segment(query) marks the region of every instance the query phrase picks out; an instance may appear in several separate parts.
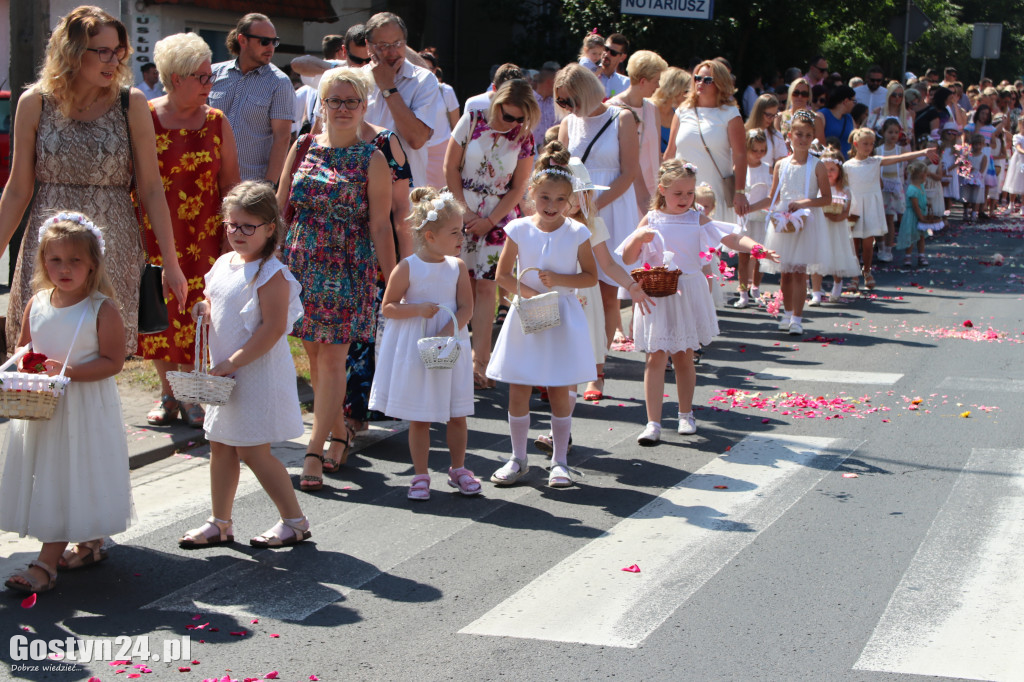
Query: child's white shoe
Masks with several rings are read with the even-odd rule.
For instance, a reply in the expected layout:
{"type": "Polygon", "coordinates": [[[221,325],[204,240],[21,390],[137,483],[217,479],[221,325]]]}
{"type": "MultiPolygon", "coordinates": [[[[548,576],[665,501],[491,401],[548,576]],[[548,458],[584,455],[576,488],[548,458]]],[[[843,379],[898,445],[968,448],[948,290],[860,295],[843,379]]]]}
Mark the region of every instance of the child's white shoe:
{"type": "Polygon", "coordinates": [[[638,444],[645,446],[652,446],[657,444],[660,440],[661,428],[660,424],[653,422],[648,422],[644,429],[638,437],[637,440],[638,444]]]}
{"type": "Polygon", "coordinates": [[[690,435],[695,434],[697,430],[694,416],[692,412],[678,414],[679,421],[677,431],[681,435],[690,435]]]}
{"type": "Polygon", "coordinates": [[[521,460],[511,457],[504,465],[491,476],[490,481],[498,486],[510,486],[514,484],[526,474],[529,470],[529,466],[525,460],[521,460]]]}
{"type": "Polygon", "coordinates": [[[791,323],[791,316],[787,315],[783,315],[779,317],[778,328],[779,331],[788,331],[791,323]]]}
{"type": "Polygon", "coordinates": [[[747,291],[740,291],[738,300],[732,306],[736,308],[741,309],[746,308],[749,304],[749,299],[747,291]]]}

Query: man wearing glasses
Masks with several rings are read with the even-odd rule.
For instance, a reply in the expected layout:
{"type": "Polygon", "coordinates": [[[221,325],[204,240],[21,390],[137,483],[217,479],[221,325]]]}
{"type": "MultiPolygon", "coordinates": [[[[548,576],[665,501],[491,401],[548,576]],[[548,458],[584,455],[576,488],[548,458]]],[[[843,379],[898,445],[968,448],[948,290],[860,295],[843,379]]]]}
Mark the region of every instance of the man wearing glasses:
{"type": "MultiPolygon", "coordinates": [[[[344,37],[332,36],[325,37],[322,46],[324,56],[323,60],[311,55],[303,55],[292,60],[291,65],[294,71],[300,74],[316,91],[322,75],[327,69],[343,66],[358,68],[370,63],[369,48],[366,42],[365,25],[355,24],[347,30],[344,37]],[[337,40],[328,40],[328,38],[340,38],[337,40]]],[[[315,91],[307,110],[307,114],[311,127],[315,127],[321,111],[319,93],[315,91]]]]}
{"type": "Polygon", "coordinates": [[[816,85],[823,84],[824,79],[828,76],[828,62],[821,54],[810,61],[808,70],[804,77],[808,82],[811,87],[816,85]]]}
{"type": "Polygon", "coordinates": [[[629,78],[617,72],[620,64],[627,60],[629,44],[627,37],[620,33],[613,33],[605,41],[604,52],[597,75],[605,87],[606,99],[629,90],[630,84],[629,78]]]}
{"type": "Polygon", "coordinates": [[[266,15],[251,12],[241,18],[226,40],[227,48],[237,59],[212,65],[213,83],[208,104],[223,111],[231,124],[237,144],[241,180],[266,180],[277,186],[288,149],[295,110],[295,93],[289,77],[271,63],[276,46],[280,43],[274,26],[266,15]]]}
{"type": "Polygon", "coordinates": [[[395,132],[401,141],[409,161],[414,186],[421,187],[427,185],[427,144],[434,132],[447,126],[446,112],[437,79],[430,70],[415,65],[406,59],[407,28],[401,18],[389,12],[382,12],[372,16],[366,24],[366,37],[372,62],[363,68],[369,70],[375,83],[368,96],[365,120],[369,123],[384,127],[395,132]]]}
{"type": "Polygon", "coordinates": [[[868,107],[869,112],[873,113],[886,105],[887,89],[883,87],[884,81],[884,77],[882,69],[879,65],[872,65],[866,70],[865,80],[865,84],[854,88],[856,95],[856,101],[863,104],[868,107]]]}

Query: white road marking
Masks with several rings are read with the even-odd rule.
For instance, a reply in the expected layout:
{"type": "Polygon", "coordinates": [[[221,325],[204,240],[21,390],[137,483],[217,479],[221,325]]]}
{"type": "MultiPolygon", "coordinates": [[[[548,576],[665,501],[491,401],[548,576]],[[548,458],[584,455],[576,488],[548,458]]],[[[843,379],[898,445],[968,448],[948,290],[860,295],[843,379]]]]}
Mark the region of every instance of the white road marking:
{"type": "Polygon", "coordinates": [[[592,541],[459,632],[465,634],[501,636],[635,648],[714,575],[850,454],[849,442],[830,438],[791,436],[747,436],[723,457],[716,458],[600,537],[592,541]],[[641,573],[628,573],[620,569],[638,563],[641,573]]]}
{"type": "Polygon", "coordinates": [[[904,375],[899,373],[866,372],[841,370],[811,369],[775,366],[770,368],[766,368],[754,376],[759,380],[790,380],[846,384],[859,384],[892,385],[899,381],[904,375]]]}
{"type": "Polygon", "coordinates": [[[1014,379],[965,377],[947,377],[938,385],[939,389],[981,391],[1024,392],[1024,380],[1014,379]]]}
{"type": "Polygon", "coordinates": [[[974,449],[893,596],[854,668],[860,670],[998,681],[1024,680],[1024,525],[1024,450],[974,449]]]}

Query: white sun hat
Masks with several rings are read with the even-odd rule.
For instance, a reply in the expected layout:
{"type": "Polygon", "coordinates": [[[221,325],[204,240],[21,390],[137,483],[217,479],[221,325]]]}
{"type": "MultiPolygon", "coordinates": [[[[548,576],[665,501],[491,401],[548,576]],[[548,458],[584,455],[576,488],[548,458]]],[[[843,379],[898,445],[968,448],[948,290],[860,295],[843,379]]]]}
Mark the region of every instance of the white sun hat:
{"type": "Polygon", "coordinates": [[[569,169],[573,176],[573,184],[575,192],[588,191],[592,190],[597,191],[605,191],[610,189],[608,186],[596,185],[592,182],[589,172],[579,157],[572,157],[569,161],[568,165],[569,169]]]}

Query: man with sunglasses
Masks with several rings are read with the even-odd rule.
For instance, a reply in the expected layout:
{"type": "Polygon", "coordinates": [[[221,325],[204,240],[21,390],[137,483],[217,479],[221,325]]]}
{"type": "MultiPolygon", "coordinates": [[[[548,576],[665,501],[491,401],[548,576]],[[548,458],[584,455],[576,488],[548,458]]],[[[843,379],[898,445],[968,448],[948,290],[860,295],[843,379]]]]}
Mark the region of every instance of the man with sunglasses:
{"type": "Polygon", "coordinates": [[[294,58],[291,62],[292,69],[303,76],[303,81],[314,88],[318,87],[321,75],[328,69],[340,66],[362,67],[370,62],[369,48],[366,43],[365,26],[361,23],[350,27],[343,36],[326,35],[322,42],[323,59],[309,54],[294,58]]]}
{"type": "Polygon", "coordinates": [[[366,38],[372,62],[363,67],[372,75],[375,86],[369,91],[365,118],[366,122],[392,130],[398,135],[409,161],[414,187],[427,186],[427,145],[434,131],[447,127],[447,114],[436,77],[430,70],[413,64],[406,57],[407,30],[404,21],[398,16],[389,12],[382,12],[372,16],[366,23],[366,38]]]}
{"type": "Polygon", "coordinates": [[[811,87],[816,85],[823,84],[825,79],[828,75],[828,63],[824,56],[817,54],[809,63],[809,67],[807,73],[803,76],[808,82],[811,87]]]}
{"type": "Polygon", "coordinates": [[[629,41],[622,33],[613,33],[605,40],[604,53],[597,74],[605,88],[607,99],[629,90],[630,84],[629,78],[618,72],[619,66],[628,58],[629,41]]]}
{"type": "Polygon", "coordinates": [[[289,77],[270,62],[280,41],[274,26],[266,15],[251,13],[242,17],[227,37],[226,45],[236,59],[212,65],[213,83],[209,98],[209,104],[225,113],[235,134],[241,180],[266,180],[277,186],[288,149],[295,110],[295,93],[289,77]]]}
{"type": "Polygon", "coordinates": [[[867,106],[870,113],[881,109],[887,104],[887,89],[884,85],[884,77],[882,67],[876,64],[868,67],[865,74],[865,83],[854,88],[856,101],[867,106]]]}

